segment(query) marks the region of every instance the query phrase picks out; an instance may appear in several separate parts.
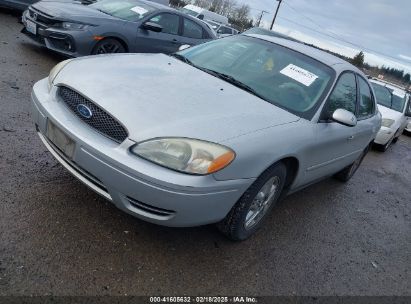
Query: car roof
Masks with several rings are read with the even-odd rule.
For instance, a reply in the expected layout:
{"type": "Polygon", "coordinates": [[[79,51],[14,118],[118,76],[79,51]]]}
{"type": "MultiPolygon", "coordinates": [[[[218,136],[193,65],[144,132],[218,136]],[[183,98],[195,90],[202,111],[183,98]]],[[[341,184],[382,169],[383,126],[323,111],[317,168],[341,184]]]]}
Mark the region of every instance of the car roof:
{"type": "Polygon", "coordinates": [[[366,78],[365,74],[359,69],[353,65],[346,61],[338,57],[326,52],[308,45],[304,44],[300,42],[294,41],[288,39],[265,35],[243,33],[243,35],[252,37],[275,43],[276,44],[283,46],[301,53],[306,55],[320,62],[333,68],[337,72],[341,72],[346,70],[350,70],[355,72],[361,75],[366,78]]]}

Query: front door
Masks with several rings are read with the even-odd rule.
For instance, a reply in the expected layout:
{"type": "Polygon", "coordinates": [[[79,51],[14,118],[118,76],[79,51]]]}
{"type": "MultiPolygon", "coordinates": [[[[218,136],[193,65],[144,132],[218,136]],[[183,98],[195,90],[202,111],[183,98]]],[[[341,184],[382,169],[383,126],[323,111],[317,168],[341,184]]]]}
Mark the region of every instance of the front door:
{"type": "Polygon", "coordinates": [[[307,180],[315,180],[325,176],[334,174],[354,162],[366,146],[363,141],[359,133],[360,126],[351,127],[329,120],[336,109],[344,109],[356,114],[357,98],[357,86],[355,73],[347,72],[341,75],[325,106],[322,116],[322,120],[316,125],[316,144],[310,154],[309,159],[309,165],[306,169],[307,180]]]}
{"type": "Polygon", "coordinates": [[[145,21],[147,22],[156,23],[162,27],[162,32],[156,32],[148,30],[141,28],[138,29],[137,37],[135,43],[135,52],[152,53],[162,53],[169,54],[177,51],[181,44],[180,27],[180,16],[176,14],[170,13],[161,13],[145,21]]]}

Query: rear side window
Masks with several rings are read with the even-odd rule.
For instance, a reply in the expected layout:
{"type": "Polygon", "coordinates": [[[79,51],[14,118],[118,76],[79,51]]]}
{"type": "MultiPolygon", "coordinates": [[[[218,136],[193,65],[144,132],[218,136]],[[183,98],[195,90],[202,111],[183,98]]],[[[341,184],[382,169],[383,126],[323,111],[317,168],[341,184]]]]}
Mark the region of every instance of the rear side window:
{"type": "Polygon", "coordinates": [[[184,18],[183,36],[186,37],[196,39],[202,39],[203,37],[203,28],[199,25],[196,23],[186,18],[184,18]]]}
{"type": "Polygon", "coordinates": [[[374,102],[370,88],[366,81],[360,77],[358,77],[359,83],[360,98],[359,101],[359,110],[358,117],[360,118],[367,117],[373,114],[374,112],[374,102]]]}
{"type": "Polygon", "coordinates": [[[329,98],[327,103],[326,116],[331,117],[335,110],[340,109],[344,109],[353,113],[355,113],[356,105],[356,82],[355,75],[349,72],[343,74],[338,81],[334,89],[329,98]]]}

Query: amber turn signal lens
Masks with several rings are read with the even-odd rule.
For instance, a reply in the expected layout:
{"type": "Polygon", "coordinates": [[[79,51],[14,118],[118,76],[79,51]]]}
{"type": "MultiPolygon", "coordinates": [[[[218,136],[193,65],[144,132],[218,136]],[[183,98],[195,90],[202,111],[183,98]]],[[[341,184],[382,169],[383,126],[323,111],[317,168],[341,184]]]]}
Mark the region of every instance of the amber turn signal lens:
{"type": "Polygon", "coordinates": [[[93,39],[97,41],[99,41],[105,38],[102,36],[93,36],[93,39]]]}
{"type": "Polygon", "coordinates": [[[213,161],[210,165],[208,169],[208,173],[213,173],[218,171],[222,169],[227,166],[234,160],[235,156],[234,152],[230,151],[220,156],[213,161]]]}

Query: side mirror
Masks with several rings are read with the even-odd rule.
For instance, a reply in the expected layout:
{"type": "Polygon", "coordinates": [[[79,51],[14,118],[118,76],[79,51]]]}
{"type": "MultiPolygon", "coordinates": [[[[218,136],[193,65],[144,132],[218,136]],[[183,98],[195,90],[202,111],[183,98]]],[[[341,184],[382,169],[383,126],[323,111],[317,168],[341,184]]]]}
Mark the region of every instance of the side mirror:
{"type": "Polygon", "coordinates": [[[197,16],[198,19],[203,20],[204,20],[204,17],[206,17],[202,14],[201,14],[197,16]]]}
{"type": "Polygon", "coordinates": [[[181,45],[178,50],[178,51],[182,51],[191,47],[191,45],[185,44],[183,45],[181,45]]]}
{"type": "Polygon", "coordinates": [[[155,32],[161,32],[163,29],[163,27],[156,23],[152,22],[144,22],[141,27],[146,30],[152,31],[155,32]]]}
{"type": "Polygon", "coordinates": [[[354,114],[344,109],[336,109],[332,116],[332,120],[336,122],[349,127],[353,127],[357,125],[357,120],[354,114]]]}

